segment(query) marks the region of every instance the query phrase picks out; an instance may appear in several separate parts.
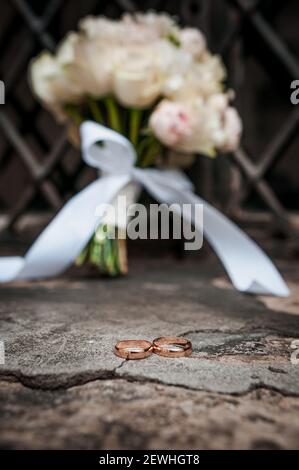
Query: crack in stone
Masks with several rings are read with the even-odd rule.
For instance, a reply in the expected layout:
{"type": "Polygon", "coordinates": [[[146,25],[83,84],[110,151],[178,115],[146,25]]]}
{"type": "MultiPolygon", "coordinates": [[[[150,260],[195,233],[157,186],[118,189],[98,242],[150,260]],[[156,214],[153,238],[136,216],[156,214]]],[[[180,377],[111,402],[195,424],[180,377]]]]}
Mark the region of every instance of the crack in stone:
{"type": "MultiPolygon", "coordinates": [[[[172,383],[170,376],[167,381],[165,377],[159,378],[151,378],[146,375],[142,376],[136,371],[125,370],[124,374],[119,374],[119,371],[130,361],[122,360],[116,367],[109,369],[99,369],[68,372],[64,370],[59,373],[53,372],[34,374],[26,373],[19,369],[0,372],[0,380],[11,380],[19,382],[26,387],[34,389],[47,390],[67,389],[73,387],[82,385],[99,380],[123,379],[129,382],[144,383],[154,383],[162,385],[180,387],[187,390],[212,392],[208,384],[206,387],[204,383],[200,383],[199,386],[189,385],[185,383],[172,383]]],[[[265,339],[269,334],[273,334],[273,330],[265,330],[257,329],[248,331],[244,329],[222,331],[217,329],[210,330],[200,329],[194,329],[181,334],[181,336],[196,335],[204,334],[228,336],[227,344],[223,347],[234,345],[234,340],[229,339],[229,336],[255,335],[262,334],[265,339]]],[[[263,377],[258,376],[251,379],[258,380],[258,383],[249,383],[245,391],[227,391],[216,390],[220,394],[227,394],[241,396],[246,393],[257,388],[262,388],[275,391],[285,396],[298,396],[299,392],[288,392],[264,382],[263,377]]],[[[230,354],[221,353],[219,357],[211,354],[207,357],[200,356],[195,353],[192,358],[197,360],[206,359],[211,359],[214,363],[218,363],[230,354]]],[[[278,368],[273,365],[269,367],[270,372],[287,374],[288,373],[279,367],[279,363],[277,363],[278,368]]],[[[239,354],[240,358],[244,357],[249,358],[244,354],[239,354]]],[[[236,352],[233,356],[234,360],[236,356],[236,352]]],[[[272,357],[273,362],[276,357],[272,357]]]]}
{"type": "Polygon", "coordinates": [[[188,330],[187,332],[179,333],[178,336],[183,337],[185,337],[189,335],[198,334],[238,334],[244,331],[243,329],[228,330],[214,329],[197,329],[193,330],[188,330]]]}
{"type": "Polygon", "coordinates": [[[129,373],[125,375],[117,375],[117,370],[121,369],[127,361],[125,359],[121,364],[111,371],[100,371],[94,374],[82,374],[81,377],[76,376],[67,378],[63,384],[62,383],[50,386],[33,379],[20,373],[13,373],[13,372],[3,375],[0,374],[0,385],[2,381],[18,383],[26,388],[34,390],[49,391],[67,390],[74,387],[84,386],[91,382],[111,380],[123,380],[129,383],[143,384],[150,383],[160,385],[167,387],[172,387],[198,392],[214,393],[220,396],[230,396],[243,397],[257,390],[268,390],[279,394],[284,397],[294,397],[298,398],[298,394],[290,392],[286,392],[274,386],[266,384],[260,380],[254,384],[250,384],[244,392],[225,392],[211,390],[208,388],[202,388],[194,387],[184,384],[173,384],[154,378],[145,377],[138,375],[132,375],[129,373]]]}
{"type": "MultiPolygon", "coordinates": [[[[129,382],[144,383],[154,383],[170,387],[179,387],[186,390],[211,392],[216,390],[211,389],[208,381],[199,380],[198,384],[191,381],[191,385],[181,379],[176,384],[176,379],[172,380],[171,376],[166,377],[162,375],[157,377],[155,372],[147,374],[130,367],[120,373],[121,369],[131,361],[121,360],[118,365],[107,369],[93,367],[80,371],[76,366],[74,370],[48,371],[35,373],[29,369],[25,370],[18,368],[0,372],[0,380],[13,381],[19,382],[24,386],[32,389],[49,390],[70,389],[68,388],[84,385],[90,382],[115,379],[123,379],[129,382]],[[148,377],[153,374],[154,378],[148,377]]],[[[272,335],[276,337],[285,338],[285,334],[280,334],[272,329],[263,330],[259,328],[253,329],[240,328],[223,330],[219,329],[194,329],[183,332],[179,336],[199,335],[197,349],[201,339],[200,335],[207,335],[207,341],[210,334],[211,346],[204,345],[208,352],[205,358],[201,353],[195,352],[192,358],[186,358],[186,360],[194,359],[199,360],[204,359],[212,361],[215,366],[232,354],[232,367],[236,357],[245,358],[248,365],[248,354],[242,350],[237,350],[234,346],[242,343],[242,337],[262,336],[261,340],[265,342],[267,337],[272,335]],[[224,337],[223,345],[215,344],[214,334],[224,337]],[[220,351],[218,357],[213,352],[215,348],[220,351]]],[[[230,387],[222,392],[221,387],[215,393],[240,396],[258,388],[270,390],[277,392],[284,396],[299,396],[295,389],[290,392],[274,385],[261,375],[256,376],[251,378],[255,381],[253,383],[250,378],[244,389],[235,389],[230,387]]],[[[280,368],[280,364],[277,360],[277,355],[271,355],[271,363],[268,369],[274,374],[282,373],[287,374],[288,372],[280,368]]],[[[210,368],[209,363],[206,367],[210,368]]],[[[260,359],[261,355],[256,357],[260,359]]]]}
{"type": "Polygon", "coordinates": [[[126,365],[127,360],[123,360],[121,363],[121,364],[114,368],[113,372],[116,374],[116,372],[124,366],[125,363],[126,365]]]}

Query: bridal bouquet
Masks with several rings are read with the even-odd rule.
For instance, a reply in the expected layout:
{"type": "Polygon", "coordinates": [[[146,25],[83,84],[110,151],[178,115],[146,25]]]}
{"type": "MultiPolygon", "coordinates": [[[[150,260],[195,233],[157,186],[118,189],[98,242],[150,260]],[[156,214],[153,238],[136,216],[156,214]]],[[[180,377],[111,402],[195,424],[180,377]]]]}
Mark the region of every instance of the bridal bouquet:
{"type": "MultiPolygon", "coordinates": [[[[59,46],[55,56],[45,51],[33,61],[30,68],[30,77],[33,90],[42,103],[61,121],[67,123],[73,143],[78,142],[79,126],[86,120],[93,121],[108,127],[127,137],[134,146],[137,156],[136,165],[143,168],[154,166],[187,166],[197,154],[215,157],[218,153],[234,151],[239,143],[242,125],[237,112],[230,104],[234,92],[225,89],[226,72],[220,58],[209,53],[204,35],[198,30],[191,28],[181,28],[169,15],[148,13],[146,14],[124,15],[121,20],[115,21],[102,17],[87,17],[80,22],[79,32],[70,32],[59,46]]],[[[102,272],[112,276],[127,272],[126,243],[119,238],[111,239],[109,221],[97,228],[95,234],[77,260],[79,264],[90,263],[97,266],[102,272]]],[[[138,198],[137,192],[131,188],[131,199],[138,198]]]]}

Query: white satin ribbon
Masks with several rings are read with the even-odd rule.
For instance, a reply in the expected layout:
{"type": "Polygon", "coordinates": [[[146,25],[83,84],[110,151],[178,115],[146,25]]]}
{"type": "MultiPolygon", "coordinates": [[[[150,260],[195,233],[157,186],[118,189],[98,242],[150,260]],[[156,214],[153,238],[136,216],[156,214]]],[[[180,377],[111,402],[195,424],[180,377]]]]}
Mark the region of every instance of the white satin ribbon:
{"type": "MultiPolygon", "coordinates": [[[[204,204],[204,234],[222,262],[233,284],[238,291],[260,294],[270,294],[280,296],[287,296],[289,291],[284,281],[271,261],[255,243],[233,223],[217,210],[193,193],[192,184],[182,172],[175,170],[141,169],[134,167],[136,156],[135,149],[125,137],[107,128],[93,122],[84,122],[81,127],[81,131],[83,158],[87,164],[101,170],[102,176],[70,200],[37,239],[24,258],[14,257],[0,259],[0,282],[7,282],[16,279],[31,279],[46,278],[60,274],[70,266],[91,238],[97,225],[101,221],[95,217],[97,206],[112,202],[120,191],[128,184],[133,181],[143,186],[157,201],[169,204],[204,204]],[[103,146],[96,145],[100,142],[105,142],[103,146]]],[[[202,230],[201,224],[196,220],[192,220],[197,230],[202,230]]]]}

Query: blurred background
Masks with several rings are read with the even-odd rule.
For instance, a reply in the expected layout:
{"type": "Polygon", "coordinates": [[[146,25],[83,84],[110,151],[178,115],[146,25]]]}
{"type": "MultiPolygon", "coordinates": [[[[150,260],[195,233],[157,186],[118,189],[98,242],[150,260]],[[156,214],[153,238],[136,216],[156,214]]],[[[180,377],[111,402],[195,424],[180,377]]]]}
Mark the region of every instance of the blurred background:
{"type": "Polygon", "coordinates": [[[75,29],[80,18],[88,14],[102,14],[117,18],[124,12],[148,10],[166,11],[178,17],[181,23],[201,28],[207,36],[209,45],[213,52],[221,54],[228,69],[228,83],[236,92],[236,104],[244,122],[244,134],[241,148],[236,154],[219,157],[216,162],[205,158],[199,159],[189,173],[195,183],[198,192],[246,228],[258,227],[266,237],[291,240],[297,250],[299,246],[299,231],[297,217],[299,206],[299,140],[297,133],[299,122],[299,108],[290,103],[290,83],[299,77],[299,33],[298,29],[299,3],[295,0],[183,0],[179,1],[137,0],[75,0],[8,0],[1,5],[0,29],[0,79],[4,81],[6,89],[6,104],[0,107],[0,241],[17,233],[25,223],[44,223],[64,205],[65,201],[94,178],[94,173],[82,163],[79,152],[70,146],[64,128],[56,123],[34,98],[28,84],[28,66],[31,59],[44,49],[54,50],[67,31],[75,29]]]}

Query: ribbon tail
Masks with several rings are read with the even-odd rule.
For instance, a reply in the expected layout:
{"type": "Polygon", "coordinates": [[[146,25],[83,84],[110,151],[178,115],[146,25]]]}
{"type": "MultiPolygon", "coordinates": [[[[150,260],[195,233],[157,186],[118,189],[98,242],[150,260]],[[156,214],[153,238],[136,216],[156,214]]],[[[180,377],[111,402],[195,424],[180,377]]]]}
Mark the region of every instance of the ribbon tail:
{"type": "Polygon", "coordinates": [[[209,204],[200,198],[198,198],[198,202],[202,202],[204,209],[204,234],[222,262],[228,273],[234,286],[240,291],[255,294],[275,295],[285,297],[289,295],[289,290],[285,282],[274,264],[261,248],[245,233],[225,216],[209,204]]]}
{"type": "Polygon", "coordinates": [[[3,282],[8,282],[16,278],[17,278],[18,274],[22,269],[23,268],[25,263],[25,259],[21,257],[3,257],[1,258],[0,259],[0,283],[3,282]]]}
{"type": "Polygon", "coordinates": [[[24,258],[0,258],[0,282],[7,282],[16,279],[32,279],[45,278],[58,275],[69,267],[84,248],[92,236],[97,225],[100,221],[101,217],[96,215],[96,210],[99,204],[105,204],[110,203],[121,189],[129,183],[131,179],[129,175],[113,175],[109,176],[105,176],[92,183],[68,202],[37,239],[24,258]]]}
{"type": "Polygon", "coordinates": [[[254,241],[249,238],[242,230],[225,216],[186,187],[186,177],[179,172],[177,174],[178,185],[172,183],[172,178],[163,178],[163,185],[160,176],[154,171],[148,170],[146,176],[138,172],[138,178],[150,193],[159,201],[169,204],[203,204],[203,227],[202,222],[197,220],[191,214],[190,218],[196,229],[203,232],[208,241],[220,259],[236,289],[242,292],[280,296],[284,297],[289,295],[289,289],[277,269],[269,258],[254,241]]]}

